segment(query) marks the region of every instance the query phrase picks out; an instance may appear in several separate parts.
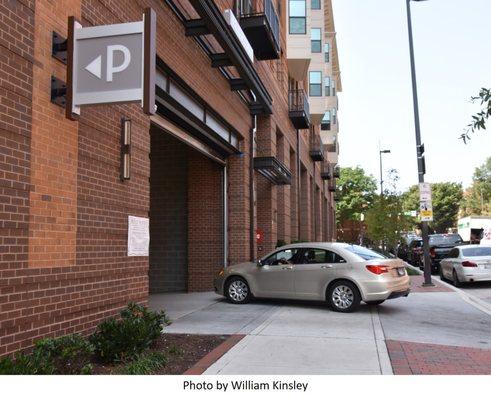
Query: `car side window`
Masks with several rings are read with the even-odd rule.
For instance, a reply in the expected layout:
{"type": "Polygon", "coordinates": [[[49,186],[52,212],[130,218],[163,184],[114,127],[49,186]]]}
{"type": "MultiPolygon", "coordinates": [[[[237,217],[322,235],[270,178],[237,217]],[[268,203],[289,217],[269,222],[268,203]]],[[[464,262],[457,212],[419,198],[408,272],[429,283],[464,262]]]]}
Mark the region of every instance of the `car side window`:
{"type": "Polygon", "coordinates": [[[277,252],[273,254],[267,258],[263,260],[263,265],[274,265],[293,264],[295,256],[298,252],[299,249],[294,248],[296,249],[285,249],[277,252]]]}
{"type": "Polygon", "coordinates": [[[307,248],[300,257],[299,264],[310,264],[333,263],[342,263],[346,262],[342,257],[335,253],[331,251],[323,249],[307,248]]]}

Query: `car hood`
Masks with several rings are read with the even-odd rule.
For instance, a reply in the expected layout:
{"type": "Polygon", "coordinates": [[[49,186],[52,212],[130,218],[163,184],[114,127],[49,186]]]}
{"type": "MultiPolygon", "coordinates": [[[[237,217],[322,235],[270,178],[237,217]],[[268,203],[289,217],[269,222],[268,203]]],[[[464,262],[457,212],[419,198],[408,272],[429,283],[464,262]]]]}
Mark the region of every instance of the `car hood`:
{"type": "Polygon", "coordinates": [[[229,266],[226,269],[226,273],[230,274],[235,272],[240,273],[248,272],[258,267],[256,262],[245,262],[243,263],[237,264],[229,266]]]}

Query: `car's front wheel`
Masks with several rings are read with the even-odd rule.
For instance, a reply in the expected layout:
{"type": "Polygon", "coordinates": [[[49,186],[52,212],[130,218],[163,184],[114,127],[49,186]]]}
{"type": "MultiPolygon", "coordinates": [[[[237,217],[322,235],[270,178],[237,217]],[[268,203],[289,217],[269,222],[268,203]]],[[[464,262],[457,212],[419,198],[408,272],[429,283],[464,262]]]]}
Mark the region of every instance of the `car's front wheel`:
{"type": "Polygon", "coordinates": [[[225,293],[227,298],[231,303],[238,304],[243,304],[249,302],[251,298],[251,294],[249,286],[246,280],[240,277],[232,277],[227,281],[225,293]]]}
{"type": "Polygon", "coordinates": [[[336,282],[330,286],[327,291],[327,301],[331,309],[338,312],[351,312],[355,310],[360,304],[361,300],[361,296],[357,287],[352,282],[343,280],[336,282]]]}

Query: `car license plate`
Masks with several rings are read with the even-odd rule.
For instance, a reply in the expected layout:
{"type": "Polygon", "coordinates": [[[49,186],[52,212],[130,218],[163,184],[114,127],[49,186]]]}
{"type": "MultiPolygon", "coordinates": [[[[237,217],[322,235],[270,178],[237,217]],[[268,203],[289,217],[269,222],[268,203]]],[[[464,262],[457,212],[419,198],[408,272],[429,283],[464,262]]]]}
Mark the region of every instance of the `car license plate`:
{"type": "Polygon", "coordinates": [[[397,272],[399,276],[404,276],[405,274],[405,268],[399,268],[398,267],[397,272]]]}

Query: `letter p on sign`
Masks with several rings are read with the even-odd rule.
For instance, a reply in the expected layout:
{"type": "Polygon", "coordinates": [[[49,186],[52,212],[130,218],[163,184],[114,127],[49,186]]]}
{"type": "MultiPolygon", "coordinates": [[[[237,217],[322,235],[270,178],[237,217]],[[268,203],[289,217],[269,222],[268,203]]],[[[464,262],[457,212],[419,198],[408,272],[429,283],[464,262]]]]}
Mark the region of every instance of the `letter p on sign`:
{"type": "Polygon", "coordinates": [[[113,74],[124,71],[129,65],[131,60],[131,54],[128,48],[122,45],[108,45],[107,48],[107,58],[106,79],[109,83],[113,81],[113,74]],[[116,51],[123,52],[123,62],[118,66],[114,66],[114,54],[116,51]]]}

